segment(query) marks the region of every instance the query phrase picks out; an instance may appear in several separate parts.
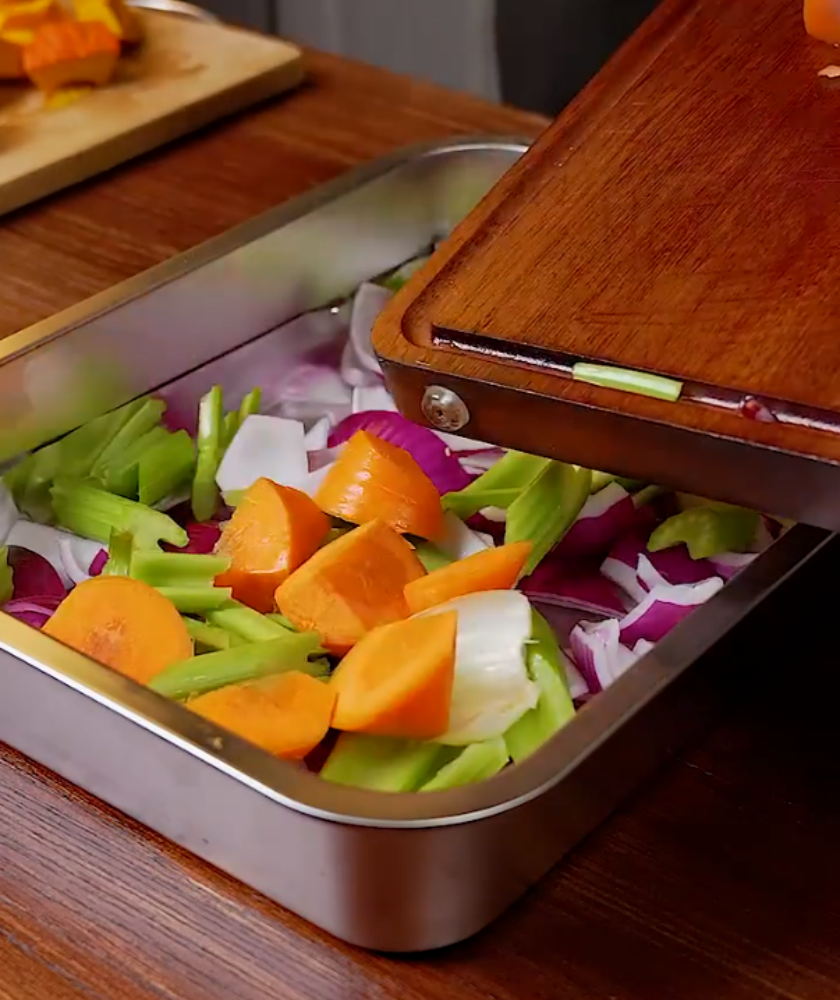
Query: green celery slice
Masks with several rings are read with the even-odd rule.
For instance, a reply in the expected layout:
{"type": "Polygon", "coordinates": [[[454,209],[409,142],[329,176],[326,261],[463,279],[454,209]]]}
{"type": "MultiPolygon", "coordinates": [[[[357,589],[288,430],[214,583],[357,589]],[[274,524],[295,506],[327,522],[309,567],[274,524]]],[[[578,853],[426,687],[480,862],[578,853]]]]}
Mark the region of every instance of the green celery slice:
{"type": "Polygon", "coordinates": [[[155,446],[142,453],[138,467],[138,498],[141,503],[151,506],[172,495],[191,480],[195,466],[195,447],[191,437],[186,431],[182,430],[168,435],[155,446]]]}
{"type": "Polygon", "coordinates": [[[51,489],[51,493],[56,520],[59,525],[83,537],[109,544],[113,530],[132,534],[137,548],[149,548],[165,541],[178,549],[184,547],[189,543],[187,532],[168,516],[131,500],[111,494],[94,486],[57,478],[51,489]]]}
{"type": "Polygon", "coordinates": [[[239,413],[235,411],[230,411],[224,416],[221,435],[221,447],[223,451],[227,450],[241,426],[241,421],[239,413]]]}
{"type": "MultiPolygon", "coordinates": [[[[99,454],[91,467],[90,472],[94,478],[101,478],[110,465],[122,455],[126,450],[160,424],[162,418],[166,410],[166,404],[160,399],[143,399],[131,404],[132,410],[128,417],[99,454]]],[[[62,469],[64,476],[70,475],[62,469]]]]}
{"type": "Polygon", "coordinates": [[[539,612],[532,611],[533,626],[532,637],[534,641],[528,645],[526,656],[529,673],[541,691],[537,705],[516,722],[505,734],[504,739],[511,758],[516,764],[529,756],[545,743],[574,717],[575,709],[569,690],[562,652],[552,629],[539,612]]]}
{"type": "Polygon", "coordinates": [[[560,462],[550,462],[509,508],[506,524],[505,543],[531,541],[532,551],[521,575],[528,576],[549,552],[562,538],[572,525],[589,497],[592,474],[590,470],[560,462]]]}
{"type": "Polygon", "coordinates": [[[103,575],[112,576],[130,576],[134,551],[134,539],[131,533],[121,531],[116,528],[112,530],[108,548],[109,554],[108,560],[103,571],[103,575]]]}
{"type": "Polygon", "coordinates": [[[165,428],[158,426],[152,428],[139,438],[127,444],[123,451],[113,457],[106,463],[99,463],[94,478],[108,491],[130,499],[136,499],[138,494],[140,462],[145,454],[166,440],[169,435],[165,428]]]}
{"type": "Polygon", "coordinates": [[[463,749],[455,759],[441,768],[434,777],[421,787],[420,792],[441,791],[487,780],[503,770],[509,761],[508,751],[503,737],[472,744],[463,749]]]}
{"type": "Polygon", "coordinates": [[[301,671],[317,677],[325,676],[323,664],[319,661],[311,662],[309,658],[317,649],[320,640],[316,633],[294,634],[286,633],[284,637],[266,642],[235,646],[229,649],[197,656],[171,666],[150,681],[149,688],[171,699],[182,700],[234,684],[248,682],[290,671],[301,671]]]}
{"type": "Polygon", "coordinates": [[[50,489],[55,479],[60,476],[67,478],[86,478],[103,451],[143,404],[136,402],[90,421],[59,440],[38,450],[14,470],[9,485],[21,511],[37,521],[48,522],[52,516],[50,489]]]}
{"type": "Polygon", "coordinates": [[[447,494],[443,497],[443,507],[465,520],[484,508],[495,507],[507,509],[538,476],[551,464],[552,460],[510,451],[485,473],[461,491],[447,494]]]}
{"type": "Polygon", "coordinates": [[[297,632],[298,631],[289,619],[282,615],[274,613],[265,616],[271,621],[281,626],[289,631],[297,632]]]}
{"type": "Polygon", "coordinates": [[[747,552],[755,538],[760,522],[760,514],[734,507],[712,506],[691,507],[668,519],[658,526],[651,535],[648,544],[648,551],[657,552],[685,542],[692,559],[705,559],[728,552],[747,552]]]}
{"type": "Polygon", "coordinates": [[[335,783],[375,791],[396,793],[417,791],[460,750],[430,743],[353,733],[342,733],[320,772],[320,778],[335,783]]]}
{"type": "Polygon", "coordinates": [[[239,414],[239,427],[250,416],[259,414],[262,403],[262,391],[261,387],[254,387],[243,399],[240,405],[239,414]]]}
{"type": "Polygon", "coordinates": [[[232,644],[232,637],[229,632],[189,617],[183,617],[184,623],[195,644],[196,652],[200,654],[225,650],[230,648],[232,644]]]}
{"type": "Polygon", "coordinates": [[[8,548],[5,546],[0,546],[0,605],[4,604],[12,598],[14,590],[12,569],[8,562],[8,548]]]}
{"type": "Polygon", "coordinates": [[[578,363],[573,366],[572,375],[574,380],[602,387],[612,388],[631,393],[675,402],[680,396],[684,385],[680,381],[652,374],[617,367],[585,363],[578,363]]]}
{"type": "Polygon", "coordinates": [[[454,560],[434,545],[426,541],[420,541],[415,546],[415,553],[427,572],[430,573],[436,570],[444,568],[452,564],[454,560]]]}
{"type": "Polygon", "coordinates": [[[593,471],[590,491],[593,495],[614,482],[630,493],[634,493],[642,489],[646,484],[642,481],[632,479],[602,472],[593,471]]]}
{"type": "Polygon", "coordinates": [[[212,586],[215,579],[230,568],[230,559],[223,556],[161,552],[157,550],[138,551],[133,558],[131,573],[133,577],[155,587],[212,586]]]}
{"type": "Polygon", "coordinates": [[[210,624],[223,628],[247,642],[261,642],[289,636],[290,632],[288,628],[266,616],[236,601],[228,601],[224,606],[207,614],[207,619],[210,624]]]}
{"type": "Polygon", "coordinates": [[[204,522],[212,518],[217,506],[219,494],[215,479],[222,456],[223,410],[223,396],[221,387],[216,385],[200,400],[196,466],[192,489],[192,508],[195,519],[199,522],[204,522]]]}
{"type": "Polygon", "coordinates": [[[202,615],[217,609],[230,600],[233,591],[227,588],[218,588],[210,586],[157,586],[158,592],[173,604],[181,614],[202,615]]]}

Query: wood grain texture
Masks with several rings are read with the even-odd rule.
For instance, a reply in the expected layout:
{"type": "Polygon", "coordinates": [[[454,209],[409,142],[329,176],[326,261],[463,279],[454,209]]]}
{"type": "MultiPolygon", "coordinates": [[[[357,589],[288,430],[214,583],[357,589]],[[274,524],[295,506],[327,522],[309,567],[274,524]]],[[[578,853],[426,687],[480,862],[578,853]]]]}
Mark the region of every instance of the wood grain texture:
{"type": "Polygon", "coordinates": [[[0,214],[10,211],[130,159],[215,120],[296,86],[304,75],[301,50],[278,39],[217,24],[209,24],[161,13],[139,11],[145,36],[143,44],[121,59],[114,82],[57,111],[43,108],[43,96],[30,86],[7,84],[0,88],[0,140],[3,152],[0,162],[0,214]]]}
{"type": "MultiPolygon", "coordinates": [[[[800,4],[789,0],[667,0],[600,78],[570,107],[462,227],[447,252],[416,277],[377,331],[380,353],[402,367],[443,371],[479,384],[525,389],[534,395],[519,409],[516,447],[534,446],[527,437],[545,424],[536,396],[567,403],[569,423],[592,406],[648,421],[834,462],[840,461],[840,389],[834,373],[840,368],[840,293],[833,276],[840,261],[840,132],[840,88],[817,72],[833,59],[832,50],[805,35],[800,4]],[[574,383],[561,366],[582,359],[652,372],[686,381],[683,397],[676,404],[574,383]],[[738,405],[749,395],[769,400],[780,420],[771,424],[743,418],[738,405]],[[448,331],[486,338],[483,345],[447,346],[448,331]],[[815,425],[821,420],[835,424],[830,431],[815,425]]],[[[668,474],[668,450],[651,440],[649,450],[661,449],[656,474],[668,474]]],[[[493,409],[500,400],[490,389],[476,404],[493,409]]],[[[784,513],[805,519],[802,508],[784,513]]]]}
{"type": "Polygon", "coordinates": [[[505,135],[535,135],[547,124],[542,118],[498,107],[436,87],[316,53],[308,53],[305,84],[292,95],[169,146],[5,218],[0,229],[0,255],[4,273],[0,288],[0,336],[5,336],[106,289],[360,163],[416,142],[484,131],[505,135]]]}

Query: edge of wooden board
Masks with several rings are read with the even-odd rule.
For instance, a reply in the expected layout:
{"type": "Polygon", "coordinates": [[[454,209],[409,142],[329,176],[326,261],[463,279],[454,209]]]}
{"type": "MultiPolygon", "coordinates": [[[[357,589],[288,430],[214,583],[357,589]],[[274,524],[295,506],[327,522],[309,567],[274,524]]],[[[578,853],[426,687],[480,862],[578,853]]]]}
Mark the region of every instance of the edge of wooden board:
{"type": "MultiPolygon", "coordinates": [[[[268,68],[224,90],[213,92],[188,102],[156,118],[124,132],[118,133],[90,146],[83,154],[44,165],[0,188],[0,217],[90,179],[223,119],[297,87],[305,77],[304,51],[284,39],[263,36],[232,26],[215,24],[201,26],[243,35],[251,35],[286,52],[286,60],[268,68]]],[[[155,13],[155,17],[172,16],[155,13]]]]}

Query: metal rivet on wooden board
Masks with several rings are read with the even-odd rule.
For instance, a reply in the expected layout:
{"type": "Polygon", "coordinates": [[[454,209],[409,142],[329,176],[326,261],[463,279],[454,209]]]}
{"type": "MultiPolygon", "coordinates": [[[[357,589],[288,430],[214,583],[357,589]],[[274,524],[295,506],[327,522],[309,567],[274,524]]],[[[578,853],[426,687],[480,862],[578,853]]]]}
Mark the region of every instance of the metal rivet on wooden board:
{"type": "Polygon", "coordinates": [[[424,415],[434,427],[440,430],[455,432],[464,428],[470,420],[470,414],[466,406],[459,396],[451,390],[440,386],[433,385],[426,388],[422,401],[422,410],[424,415]]]}

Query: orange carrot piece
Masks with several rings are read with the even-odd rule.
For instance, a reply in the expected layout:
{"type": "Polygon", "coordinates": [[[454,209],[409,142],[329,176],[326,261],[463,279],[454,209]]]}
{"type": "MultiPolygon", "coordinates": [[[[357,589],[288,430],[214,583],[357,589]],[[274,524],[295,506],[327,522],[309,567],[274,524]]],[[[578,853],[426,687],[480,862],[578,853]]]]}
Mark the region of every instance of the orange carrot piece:
{"type": "Polygon", "coordinates": [[[43,628],[46,634],[141,684],[146,684],[169,666],[193,656],[193,644],[187,628],[174,605],[148,584],[133,579],[114,576],[94,578],[75,586],[43,628]]]}
{"type": "Polygon", "coordinates": [[[229,686],[198,697],[188,702],[187,707],[206,719],[278,757],[294,760],[302,760],[324,739],[330,727],[337,694],[329,684],[297,671],[293,671],[257,682],[229,686]]]}
{"type": "Polygon", "coordinates": [[[318,489],[315,499],[321,509],[334,516],[356,524],[363,524],[375,519],[385,521],[396,531],[429,539],[439,538],[444,530],[443,512],[440,495],[434,485],[407,451],[361,430],[352,436],[318,489]]]}
{"type": "Polygon", "coordinates": [[[471,555],[432,572],[406,585],[404,593],[411,614],[416,614],[471,593],[509,589],[514,586],[531,553],[532,545],[528,540],[504,545],[471,555]]]}
{"type": "Polygon", "coordinates": [[[372,628],[406,618],[409,611],[404,596],[405,585],[425,574],[423,566],[408,542],[382,521],[371,521],[341,536],[318,551],[278,588],[275,597],[280,611],[298,630],[319,632],[324,648],[342,656],[372,628]]]}
{"type": "Polygon", "coordinates": [[[336,729],[375,735],[421,740],[433,739],[443,734],[448,727],[455,666],[457,612],[412,619],[380,627],[368,633],[340,663],[329,683],[338,694],[332,723],[336,729]]]}
{"type": "Polygon", "coordinates": [[[833,44],[840,44],[840,10],[835,0],[804,0],[804,19],[807,32],[816,39],[833,44]]]}
{"type": "Polygon", "coordinates": [[[216,552],[231,559],[230,568],[216,580],[217,587],[231,587],[235,599],[262,613],[274,611],[274,594],[280,584],[316,551],[330,529],[330,520],[306,493],[280,485],[261,477],[246,491],[231,519],[224,528],[216,552]]]}

